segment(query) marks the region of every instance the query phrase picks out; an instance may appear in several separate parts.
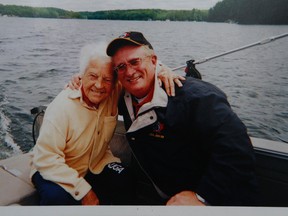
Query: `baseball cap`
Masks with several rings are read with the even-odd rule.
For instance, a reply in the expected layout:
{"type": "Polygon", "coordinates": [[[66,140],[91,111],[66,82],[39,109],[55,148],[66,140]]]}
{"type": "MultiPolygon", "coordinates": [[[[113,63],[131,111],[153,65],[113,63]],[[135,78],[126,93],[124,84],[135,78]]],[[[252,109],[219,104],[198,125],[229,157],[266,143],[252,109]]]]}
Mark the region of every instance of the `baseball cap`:
{"type": "Polygon", "coordinates": [[[121,46],[129,44],[133,44],[141,46],[146,45],[151,49],[153,49],[152,45],[148,42],[141,32],[130,31],[122,34],[117,38],[111,41],[108,46],[106,50],[107,55],[109,56],[113,56],[115,53],[121,46]]]}

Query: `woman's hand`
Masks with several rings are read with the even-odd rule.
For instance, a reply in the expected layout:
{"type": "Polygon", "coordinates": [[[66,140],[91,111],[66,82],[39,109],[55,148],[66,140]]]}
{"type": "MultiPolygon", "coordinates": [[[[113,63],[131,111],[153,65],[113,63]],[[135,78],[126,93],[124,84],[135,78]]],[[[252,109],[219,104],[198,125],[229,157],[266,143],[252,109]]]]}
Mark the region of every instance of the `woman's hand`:
{"type": "Polygon", "coordinates": [[[170,198],[166,204],[167,205],[184,205],[201,206],[205,206],[205,204],[199,200],[198,199],[195,192],[191,191],[183,191],[179,193],[170,198]]]}
{"type": "Polygon", "coordinates": [[[172,70],[166,66],[162,64],[160,64],[160,70],[158,73],[158,80],[161,87],[163,82],[166,92],[168,95],[169,96],[175,96],[175,84],[177,84],[179,88],[183,86],[181,82],[181,81],[185,80],[185,77],[175,74],[177,73],[172,72],[172,70]]]}
{"type": "Polygon", "coordinates": [[[97,196],[92,189],[83,197],[83,198],[81,202],[83,206],[84,205],[97,205],[101,204],[99,202],[99,200],[97,196]]]}

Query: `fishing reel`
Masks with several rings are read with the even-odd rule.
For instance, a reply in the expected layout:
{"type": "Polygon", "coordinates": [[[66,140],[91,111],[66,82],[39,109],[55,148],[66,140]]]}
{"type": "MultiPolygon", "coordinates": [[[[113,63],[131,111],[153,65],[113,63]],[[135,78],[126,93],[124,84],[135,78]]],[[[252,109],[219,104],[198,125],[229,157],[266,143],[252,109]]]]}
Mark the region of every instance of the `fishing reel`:
{"type": "Polygon", "coordinates": [[[186,62],[186,66],[187,65],[185,69],[186,77],[191,77],[199,79],[202,79],[202,77],[200,73],[196,68],[194,62],[196,61],[194,60],[190,60],[186,62]]]}

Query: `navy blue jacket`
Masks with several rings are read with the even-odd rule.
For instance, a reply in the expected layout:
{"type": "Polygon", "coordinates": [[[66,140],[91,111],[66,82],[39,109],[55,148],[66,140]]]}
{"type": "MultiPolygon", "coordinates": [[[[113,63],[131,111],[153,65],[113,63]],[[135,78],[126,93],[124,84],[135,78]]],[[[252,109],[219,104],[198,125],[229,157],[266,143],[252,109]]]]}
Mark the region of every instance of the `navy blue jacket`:
{"type": "Polygon", "coordinates": [[[131,104],[124,101],[124,97],[120,99],[119,106],[119,113],[123,115],[125,126],[127,131],[126,136],[131,147],[139,162],[157,186],[166,194],[170,196],[185,190],[191,190],[197,193],[212,205],[237,206],[250,206],[256,204],[257,194],[257,183],[255,173],[255,159],[252,145],[245,126],[231,108],[224,93],[214,85],[194,78],[186,78],[181,88],[176,88],[176,97],[168,97],[167,107],[154,105],[148,109],[139,114],[138,118],[142,115],[152,120],[151,124],[145,125],[129,131],[132,122],[132,118],[127,109],[131,104]],[[153,109],[157,117],[149,114],[153,109]]]}

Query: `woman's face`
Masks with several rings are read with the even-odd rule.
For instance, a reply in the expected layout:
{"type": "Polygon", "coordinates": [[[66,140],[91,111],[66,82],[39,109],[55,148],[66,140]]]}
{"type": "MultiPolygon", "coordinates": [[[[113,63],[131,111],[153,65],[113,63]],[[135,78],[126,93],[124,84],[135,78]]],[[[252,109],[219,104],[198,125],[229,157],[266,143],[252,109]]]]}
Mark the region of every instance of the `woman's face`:
{"type": "Polygon", "coordinates": [[[90,106],[97,106],[108,97],[111,93],[113,91],[115,82],[113,74],[112,65],[110,61],[109,62],[105,61],[97,60],[91,60],[83,76],[82,81],[82,86],[83,100],[90,106]]]}

